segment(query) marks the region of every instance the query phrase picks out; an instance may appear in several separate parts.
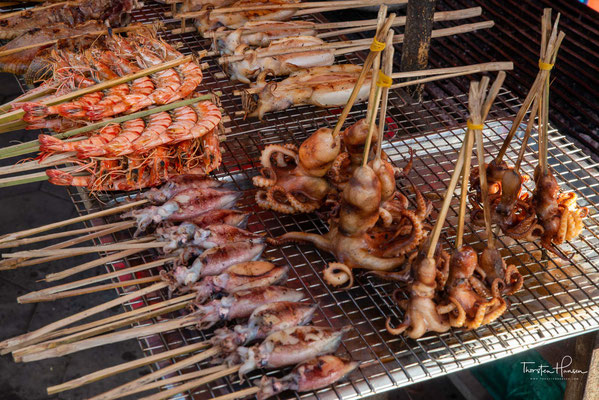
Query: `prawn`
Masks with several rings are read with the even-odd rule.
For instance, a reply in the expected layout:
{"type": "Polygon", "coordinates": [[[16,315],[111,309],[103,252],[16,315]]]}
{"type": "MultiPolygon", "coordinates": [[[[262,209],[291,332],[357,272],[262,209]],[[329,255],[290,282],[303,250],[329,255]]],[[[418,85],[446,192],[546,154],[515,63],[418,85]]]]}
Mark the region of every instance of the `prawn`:
{"type": "Polygon", "coordinates": [[[196,110],[198,122],[193,126],[187,135],[181,135],[176,139],[175,143],[180,141],[200,138],[215,129],[222,119],[222,115],[219,108],[214,104],[209,101],[203,101],[192,106],[196,110]]]}
{"type": "Polygon", "coordinates": [[[88,109],[86,116],[93,121],[98,120],[122,113],[128,110],[132,105],[125,101],[125,99],[130,92],[129,87],[126,83],[120,84],[110,88],[107,92],[103,99],[88,109]]]}
{"type": "Polygon", "coordinates": [[[186,97],[192,93],[199,85],[202,81],[203,77],[202,71],[199,65],[194,62],[188,62],[179,67],[179,71],[183,78],[183,82],[176,92],[172,97],[168,99],[167,104],[175,101],[186,97]]]}
{"type": "Polygon", "coordinates": [[[190,130],[196,125],[198,119],[198,115],[192,107],[188,106],[184,106],[174,110],[174,121],[167,130],[167,133],[169,137],[173,138],[173,143],[177,143],[180,141],[179,137],[184,137],[189,134],[190,130]]]}
{"type": "Polygon", "coordinates": [[[140,118],[130,120],[123,123],[122,130],[120,134],[103,147],[103,155],[106,154],[114,156],[120,156],[132,153],[132,143],[141,135],[145,128],[145,122],[140,118]]]}
{"type": "Polygon", "coordinates": [[[205,174],[208,174],[219,167],[222,161],[222,154],[220,148],[220,143],[217,130],[216,128],[206,134],[201,139],[203,149],[204,165],[204,170],[205,174]]]}
{"type": "Polygon", "coordinates": [[[108,143],[120,133],[121,129],[120,125],[109,125],[102,128],[97,134],[93,135],[86,139],[79,141],[64,141],[49,135],[42,134],[37,137],[40,144],[40,150],[42,153],[61,152],[77,152],[89,150],[108,143]]]}
{"type": "Polygon", "coordinates": [[[23,103],[19,105],[25,112],[23,119],[26,122],[32,122],[38,119],[52,115],[58,115],[70,119],[76,119],[85,117],[88,108],[101,101],[104,96],[102,92],[93,92],[84,95],[71,102],[64,103],[52,106],[47,106],[41,103],[31,102],[23,103]]]}
{"type": "Polygon", "coordinates": [[[142,133],[132,144],[132,149],[134,153],[139,154],[145,153],[159,146],[170,143],[172,140],[166,133],[167,128],[169,127],[172,121],[170,115],[166,112],[160,112],[155,114],[150,115],[148,123],[145,130],[142,133]]]}

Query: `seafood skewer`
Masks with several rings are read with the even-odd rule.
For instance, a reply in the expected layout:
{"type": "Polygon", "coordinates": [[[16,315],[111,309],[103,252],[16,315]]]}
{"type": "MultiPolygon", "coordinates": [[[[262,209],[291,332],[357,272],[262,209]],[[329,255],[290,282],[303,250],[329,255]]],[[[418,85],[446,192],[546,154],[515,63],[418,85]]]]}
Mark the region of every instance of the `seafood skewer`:
{"type": "MultiPolygon", "coordinates": [[[[314,391],[331,385],[343,379],[354,371],[359,365],[359,363],[331,355],[319,356],[299,364],[288,374],[282,378],[267,377],[263,377],[257,385],[253,387],[217,397],[213,400],[228,400],[244,398],[255,394],[258,400],[265,400],[282,392],[288,390],[292,390],[298,392],[305,392],[314,391]]],[[[160,397],[156,396],[149,396],[142,400],[156,400],[164,398],[161,392],[160,397]]]]}
{"type": "Polygon", "coordinates": [[[43,343],[26,348],[14,354],[15,360],[19,362],[28,362],[61,356],[87,349],[166,331],[194,325],[201,329],[207,328],[222,320],[229,321],[238,318],[248,317],[257,307],[277,301],[287,301],[296,302],[302,299],[303,295],[301,292],[281,286],[266,286],[237,292],[229,296],[218,300],[214,300],[204,305],[198,305],[196,310],[187,316],[155,325],[136,327],[75,342],[56,345],[43,343]]]}

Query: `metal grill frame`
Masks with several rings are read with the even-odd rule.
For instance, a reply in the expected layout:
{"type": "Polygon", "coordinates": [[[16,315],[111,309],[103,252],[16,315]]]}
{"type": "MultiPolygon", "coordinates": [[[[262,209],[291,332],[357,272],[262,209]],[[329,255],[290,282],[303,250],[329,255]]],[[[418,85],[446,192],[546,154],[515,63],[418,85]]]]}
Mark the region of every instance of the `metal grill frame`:
{"type": "MultiPolygon", "coordinates": [[[[511,305],[503,317],[491,324],[471,332],[455,330],[440,335],[430,334],[416,341],[388,335],[383,324],[389,315],[395,323],[401,320],[403,313],[389,296],[399,285],[359,276],[354,287],[348,291],[333,290],[324,283],[320,273],[324,265],[333,260],[332,256],[309,246],[286,245],[268,249],[264,256],[279,264],[292,266],[288,286],[304,290],[308,301],[320,304],[313,323],[337,327],[350,324],[355,327],[346,337],[337,353],[363,362],[350,379],[314,393],[286,393],[281,398],[358,398],[404,386],[491,361],[566,338],[599,329],[599,287],[592,281],[598,272],[599,223],[596,218],[599,199],[598,165],[587,155],[555,130],[551,128],[549,148],[550,163],[563,190],[578,192],[580,205],[590,208],[582,236],[563,248],[576,253],[575,264],[562,267],[552,260],[535,261],[546,256],[537,244],[516,242],[503,236],[498,239],[513,260],[530,259],[517,265],[525,277],[525,287],[509,299],[511,305]]],[[[244,192],[238,208],[254,212],[248,224],[249,230],[275,236],[291,230],[326,233],[326,225],[315,214],[281,215],[256,208],[251,177],[257,173],[260,151],[266,144],[291,142],[298,145],[318,127],[333,127],[340,109],[323,110],[305,106],[268,114],[262,122],[237,116],[241,101],[232,92],[243,87],[223,77],[220,67],[213,58],[204,72],[204,90],[222,90],[221,103],[230,120],[226,123],[227,139],[223,144],[223,165],[215,175],[230,187],[244,192]]],[[[412,182],[427,196],[434,199],[445,192],[461,142],[467,117],[467,95],[431,98],[418,104],[409,104],[398,90],[390,94],[384,150],[396,166],[402,166],[407,160],[409,147],[415,151],[415,163],[407,181],[400,182],[399,188],[412,202],[414,196],[407,188],[412,182]]],[[[521,103],[510,92],[502,90],[488,117],[484,133],[487,157],[496,154],[510,125],[509,116],[514,115],[521,103]]],[[[138,339],[144,354],[151,355],[207,339],[205,332],[186,330],[175,330],[138,339]]],[[[110,207],[117,198],[103,195],[100,199],[91,198],[85,189],[67,188],[79,215],[110,207]]],[[[206,399],[241,388],[237,377],[229,377],[179,396],[206,399]]],[[[194,33],[174,34],[164,31],[163,36],[170,41],[181,41],[184,54],[206,49],[211,43],[194,33]]],[[[137,22],[172,21],[164,17],[169,8],[156,3],[150,3],[133,15],[137,22]]],[[[157,255],[151,250],[106,265],[109,271],[152,261],[157,255]]],[[[167,294],[162,291],[123,305],[128,310],[165,300],[167,294]]],[[[535,164],[533,155],[537,148],[537,135],[534,131],[522,170],[531,175],[535,164]]],[[[470,245],[477,246],[484,244],[484,229],[467,224],[470,245]]],[[[456,233],[448,222],[440,237],[447,249],[451,248],[456,233]]],[[[365,105],[355,106],[348,118],[347,126],[364,115],[365,105]]],[[[513,163],[517,156],[521,131],[506,155],[506,160],[513,163]]],[[[124,240],[131,237],[131,230],[104,237],[101,242],[124,240]]],[[[457,218],[458,201],[454,197],[448,218],[449,223],[457,218]]],[[[186,357],[185,355],[151,365],[155,370],[186,357]]],[[[282,371],[256,371],[250,375],[250,381],[264,374],[281,375],[282,371]]],[[[132,279],[159,273],[157,269],[119,278],[132,279]]],[[[343,56],[343,62],[361,63],[361,54],[343,56]]],[[[206,367],[206,362],[183,370],[179,374],[206,367]]],[[[135,291],[137,286],[116,290],[121,295],[135,291]]],[[[158,322],[159,317],[139,324],[146,325],[158,322]]],[[[436,209],[428,220],[433,223],[436,217],[436,209]]],[[[107,223],[95,219],[88,224],[107,223]]]]}

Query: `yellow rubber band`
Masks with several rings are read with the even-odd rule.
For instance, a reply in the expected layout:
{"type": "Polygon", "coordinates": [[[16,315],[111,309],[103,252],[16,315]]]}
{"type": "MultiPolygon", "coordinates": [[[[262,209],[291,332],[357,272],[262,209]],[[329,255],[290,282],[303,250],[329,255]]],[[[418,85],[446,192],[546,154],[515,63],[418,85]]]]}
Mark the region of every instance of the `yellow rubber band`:
{"type": "Polygon", "coordinates": [[[373,39],[373,41],[370,46],[370,51],[375,52],[379,52],[385,49],[386,44],[375,39],[373,39]]]}
{"type": "Polygon", "coordinates": [[[383,87],[387,88],[391,86],[392,84],[392,79],[391,77],[386,75],[381,71],[379,69],[376,84],[379,87],[383,87]]]}
{"type": "Polygon", "coordinates": [[[475,124],[470,121],[472,120],[468,120],[467,123],[467,128],[471,130],[483,130],[484,128],[484,124],[475,124]]]}
{"type": "Polygon", "coordinates": [[[550,71],[554,66],[554,64],[544,63],[546,62],[539,61],[539,67],[541,70],[545,70],[550,71]]]}

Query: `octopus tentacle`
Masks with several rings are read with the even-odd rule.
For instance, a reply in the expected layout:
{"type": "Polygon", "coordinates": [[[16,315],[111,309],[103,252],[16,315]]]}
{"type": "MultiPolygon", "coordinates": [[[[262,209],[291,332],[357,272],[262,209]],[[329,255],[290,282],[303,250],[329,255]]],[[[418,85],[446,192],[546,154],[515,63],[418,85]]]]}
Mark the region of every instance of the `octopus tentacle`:
{"type": "Polygon", "coordinates": [[[463,327],[466,322],[466,313],[464,309],[460,303],[453,297],[449,297],[449,301],[455,306],[453,311],[458,312],[456,316],[452,311],[449,316],[450,323],[452,327],[463,327]]]}
{"type": "Polygon", "coordinates": [[[504,313],[507,308],[507,304],[505,300],[501,298],[496,297],[491,300],[487,305],[491,310],[485,314],[482,324],[485,325],[493,321],[498,318],[504,313]]]}
{"type": "Polygon", "coordinates": [[[350,158],[349,152],[342,152],[334,160],[328,173],[331,180],[334,184],[340,184],[348,181],[349,177],[348,175],[343,176],[343,171],[347,168],[350,158]]]}
{"type": "Polygon", "coordinates": [[[277,179],[276,174],[272,168],[265,167],[260,169],[260,175],[252,177],[252,179],[254,186],[264,188],[272,186],[276,184],[277,179]]]}
{"type": "Polygon", "coordinates": [[[290,204],[295,210],[295,212],[309,213],[314,211],[319,208],[319,203],[314,201],[310,201],[302,202],[292,193],[287,192],[285,193],[287,200],[290,204]]]}
{"type": "Polygon", "coordinates": [[[395,335],[400,335],[410,326],[411,322],[410,316],[406,314],[404,321],[399,325],[395,328],[391,327],[390,323],[391,319],[389,316],[387,319],[385,325],[386,329],[390,334],[395,335]]]}
{"type": "Polygon", "coordinates": [[[369,271],[364,275],[371,276],[375,276],[380,278],[384,280],[398,282],[408,282],[412,279],[410,275],[411,269],[411,265],[407,265],[405,268],[399,271],[369,271]]]}
{"type": "Polygon", "coordinates": [[[289,232],[273,240],[276,244],[291,243],[311,243],[323,250],[328,251],[332,251],[332,245],[329,239],[321,235],[309,233],[301,232],[289,232]]]}
{"type": "Polygon", "coordinates": [[[417,248],[423,237],[423,230],[421,221],[413,211],[409,210],[401,210],[400,215],[401,215],[409,220],[412,226],[412,230],[409,237],[405,240],[399,241],[393,244],[383,252],[383,257],[396,256],[408,253],[417,248]]]}
{"type": "Polygon", "coordinates": [[[298,164],[298,153],[290,149],[283,145],[272,144],[266,146],[262,152],[260,160],[262,165],[267,168],[272,168],[271,156],[276,153],[281,153],[286,155],[294,159],[298,164]]]}
{"type": "Polygon", "coordinates": [[[331,285],[335,287],[340,286],[346,284],[345,286],[338,288],[344,290],[348,290],[353,286],[354,280],[353,274],[351,268],[344,264],[336,262],[331,262],[323,271],[323,278],[327,284],[331,285]]]}
{"type": "Polygon", "coordinates": [[[476,311],[474,318],[470,319],[465,320],[465,325],[466,329],[471,330],[476,329],[482,325],[486,314],[487,307],[489,306],[490,302],[488,303],[484,303],[479,305],[479,307],[476,311]]]}
{"type": "Polygon", "coordinates": [[[473,276],[469,276],[468,281],[472,288],[476,293],[477,294],[482,297],[489,297],[492,295],[491,294],[487,288],[482,281],[481,281],[477,278],[473,276]]]}
{"type": "Polygon", "coordinates": [[[412,185],[412,189],[416,196],[417,210],[416,215],[422,220],[426,219],[432,210],[432,203],[426,201],[423,196],[421,192],[417,189],[415,185],[412,185]]]}
{"type": "Polygon", "coordinates": [[[505,280],[507,283],[505,290],[506,294],[511,295],[521,289],[523,285],[523,276],[519,272],[515,265],[510,264],[510,265],[506,267],[505,274],[505,280]]]}
{"type": "Polygon", "coordinates": [[[274,186],[269,188],[266,192],[266,199],[268,203],[268,208],[281,213],[291,214],[295,212],[295,210],[292,206],[278,201],[275,197],[275,195],[277,192],[285,194],[285,190],[279,186],[274,186]]]}

